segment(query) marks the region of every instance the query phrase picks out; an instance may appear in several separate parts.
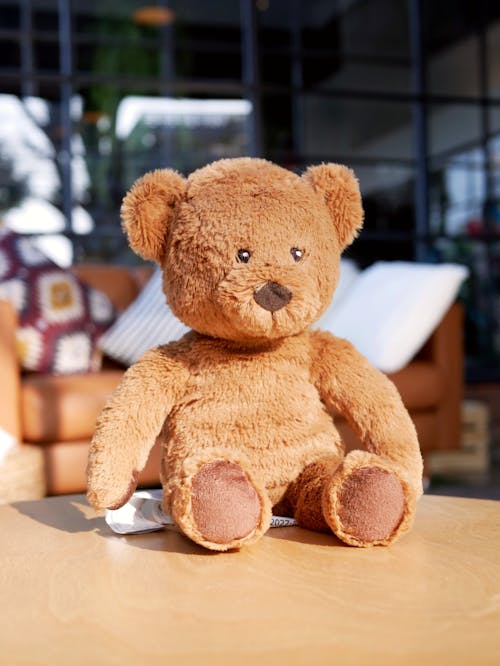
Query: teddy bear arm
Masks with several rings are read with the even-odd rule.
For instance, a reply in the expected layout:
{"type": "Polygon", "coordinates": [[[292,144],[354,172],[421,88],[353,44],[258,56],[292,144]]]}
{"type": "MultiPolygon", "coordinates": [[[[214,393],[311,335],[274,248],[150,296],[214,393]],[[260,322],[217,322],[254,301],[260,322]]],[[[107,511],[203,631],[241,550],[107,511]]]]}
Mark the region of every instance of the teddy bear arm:
{"type": "Polygon", "coordinates": [[[319,332],[314,337],[313,344],[316,351],[313,361],[313,373],[314,381],[323,401],[330,409],[343,415],[348,421],[367,451],[389,461],[407,480],[417,494],[421,494],[422,470],[422,460],[415,428],[411,419],[394,384],[381,372],[373,367],[348,341],[336,338],[327,333],[319,332]]]}
{"type": "Polygon", "coordinates": [[[139,473],[142,469],[168,415],[182,394],[187,378],[187,372],[181,362],[164,347],[147,352],[139,361],[128,369],[120,384],[99,416],[90,448],[87,472],[87,498],[96,509],[117,508],[126,503],[135,489],[139,473]]]}

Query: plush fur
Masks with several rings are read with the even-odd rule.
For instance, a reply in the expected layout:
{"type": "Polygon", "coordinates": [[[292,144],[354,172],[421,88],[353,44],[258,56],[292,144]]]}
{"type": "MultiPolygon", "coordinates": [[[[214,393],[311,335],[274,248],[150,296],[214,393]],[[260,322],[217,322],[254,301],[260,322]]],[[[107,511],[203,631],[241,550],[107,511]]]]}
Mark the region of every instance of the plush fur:
{"type": "Polygon", "coordinates": [[[257,541],[268,528],[272,510],[294,516],[304,528],[333,532],[348,544],[363,546],[390,543],[409,529],[421,491],[422,462],[415,429],[393,384],[365,360],[348,342],[309,328],[329,304],[338,279],[340,253],[361,228],[363,214],[357,180],[348,168],[330,163],[309,168],[301,177],[261,159],[242,158],[215,162],[191,174],[187,180],[170,170],[156,171],[141,178],[125,198],[122,210],[124,227],[135,251],[162,264],[166,297],[175,314],[194,330],[178,342],[149,351],[125,373],[123,381],[101,414],[91,446],[88,470],[88,498],[96,508],[117,507],[126,502],[157,438],[163,447],[161,476],[164,491],[163,506],[188,537],[212,550],[227,550],[257,541]],[[330,413],[345,414],[367,449],[346,454],[330,413]]]}

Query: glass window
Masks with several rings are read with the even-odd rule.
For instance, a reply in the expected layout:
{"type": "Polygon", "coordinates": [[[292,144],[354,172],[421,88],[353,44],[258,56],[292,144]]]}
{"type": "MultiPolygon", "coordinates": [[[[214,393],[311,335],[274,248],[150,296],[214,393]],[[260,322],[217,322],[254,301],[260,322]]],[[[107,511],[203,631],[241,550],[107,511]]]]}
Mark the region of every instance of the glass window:
{"type": "Polygon", "coordinates": [[[460,105],[456,104],[429,105],[428,113],[429,153],[433,156],[438,156],[443,153],[460,153],[470,147],[474,147],[480,140],[482,135],[481,112],[481,107],[475,104],[460,105]]]}
{"type": "Polygon", "coordinates": [[[0,8],[0,77],[3,72],[11,75],[21,67],[21,42],[19,28],[20,30],[21,15],[19,3],[10,2],[0,8]]]}
{"type": "Polygon", "coordinates": [[[500,136],[500,103],[490,106],[488,116],[489,129],[490,135],[495,136],[500,136]]]}
{"type": "Polygon", "coordinates": [[[408,20],[406,4],[393,0],[374,0],[368,3],[335,3],[274,0],[270,2],[259,2],[259,43],[262,53],[262,81],[285,85],[292,82],[308,89],[333,90],[347,89],[408,92],[410,85],[410,61],[408,31],[408,20]],[[300,70],[292,74],[294,65],[300,70]]]}
{"type": "Polygon", "coordinates": [[[361,158],[387,161],[392,159],[407,161],[413,158],[413,140],[412,109],[409,103],[351,99],[313,95],[306,95],[303,101],[304,125],[304,154],[317,157],[337,156],[347,162],[361,158]]]}
{"type": "Polygon", "coordinates": [[[8,67],[9,68],[21,68],[21,63],[20,46],[18,38],[14,37],[5,37],[0,40],[0,62],[2,68],[8,67]]]}
{"type": "Polygon", "coordinates": [[[161,45],[161,33],[165,29],[161,21],[161,16],[157,17],[158,25],[143,22],[137,13],[141,3],[108,3],[100,8],[79,2],[73,5],[72,17],[75,66],[80,72],[89,72],[96,77],[101,77],[103,88],[111,77],[132,77],[156,78],[160,75],[161,45]]]}
{"type": "Polygon", "coordinates": [[[464,36],[464,37],[436,51],[429,51],[426,58],[427,72],[427,88],[429,93],[437,95],[476,97],[481,94],[479,72],[479,39],[475,36],[464,36]]]}
{"type": "Polygon", "coordinates": [[[486,173],[484,157],[484,150],[480,147],[476,147],[442,160],[438,159],[432,161],[430,180],[430,228],[433,233],[452,236],[463,235],[475,236],[485,231],[484,226],[484,209],[486,197],[486,173]]]}
{"type": "Polygon", "coordinates": [[[40,98],[27,98],[23,101],[14,95],[0,94],[0,154],[2,165],[3,204],[5,212],[25,199],[35,199],[57,204],[60,194],[60,178],[55,162],[57,150],[53,140],[57,134],[57,123],[52,122],[54,105],[40,98]]]}
{"type": "Polygon", "coordinates": [[[55,72],[59,71],[60,65],[60,34],[59,30],[60,26],[57,0],[50,0],[44,1],[38,0],[34,0],[31,4],[31,17],[33,33],[33,41],[32,45],[33,59],[33,65],[34,69],[43,72],[55,72]]]}
{"type": "Polygon", "coordinates": [[[289,93],[264,95],[262,99],[262,106],[261,110],[262,116],[265,120],[263,123],[263,132],[264,154],[274,161],[287,165],[292,165],[294,159],[300,159],[301,154],[299,148],[293,146],[293,136],[292,107],[294,101],[289,93]]]}
{"type": "Polygon", "coordinates": [[[500,131],[488,142],[488,154],[490,162],[489,167],[489,178],[491,203],[495,202],[495,204],[497,211],[495,215],[494,223],[496,231],[500,233],[500,131]]]}
{"type": "Polygon", "coordinates": [[[480,86],[479,47],[478,33],[480,29],[483,9],[481,0],[457,0],[451,3],[447,0],[423,0],[423,25],[428,92],[441,95],[477,96],[481,94],[480,86]]]}
{"type": "Polygon", "coordinates": [[[415,170],[412,166],[380,162],[367,165],[353,161],[349,164],[354,170],[359,180],[365,214],[364,226],[360,236],[350,250],[350,255],[360,261],[363,266],[369,264],[376,260],[412,260],[414,253],[413,229],[414,225],[414,192],[415,170]]]}
{"type": "Polygon", "coordinates": [[[488,18],[488,23],[485,28],[486,32],[486,50],[488,71],[486,72],[486,76],[488,88],[488,94],[500,100],[500,14],[499,4],[490,2],[486,4],[486,9],[491,14],[488,18]]]}

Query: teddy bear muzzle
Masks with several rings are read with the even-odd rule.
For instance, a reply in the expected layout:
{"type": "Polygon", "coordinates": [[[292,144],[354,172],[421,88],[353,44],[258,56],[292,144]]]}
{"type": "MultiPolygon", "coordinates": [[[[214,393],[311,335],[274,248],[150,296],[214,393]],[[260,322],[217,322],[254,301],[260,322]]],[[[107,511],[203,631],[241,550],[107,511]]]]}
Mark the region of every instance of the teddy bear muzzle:
{"type": "Polygon", "coordinates": [[[286,306],[292,299],[292,293],[288,288],[273,281],[269,281],[263,286],[254,292],[253,299],[263,308],[271,312],[274,312],[279,310],[286,306]]]}

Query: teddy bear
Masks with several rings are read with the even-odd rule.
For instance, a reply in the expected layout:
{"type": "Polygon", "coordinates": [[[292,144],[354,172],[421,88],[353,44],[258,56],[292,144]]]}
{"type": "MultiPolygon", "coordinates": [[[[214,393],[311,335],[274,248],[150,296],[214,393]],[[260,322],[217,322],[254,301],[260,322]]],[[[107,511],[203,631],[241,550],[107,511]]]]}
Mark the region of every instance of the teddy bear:
{"type": "Polygon", "coordinates": [[[415,428],[394,385],[345,340],[311,328],[330,303],[338,280],[341,251],[353,241],[362,226],[363,212],[358,182],[350,168],[335,164],[311,165],[301,176],[258,157],[217,160],[185,177],[170,169],[155,170],[138,179],[124,199],[120,215],[132,249],[143,258],[160,264],[166,299],[174,314],[192,329],[178,341],[149,350],[128,370],[98,419],[90,449],[88,467],[88,499],[96,509],[117,509],[129,500],[154,443],[159,439],[163,453],[160,474],[163,490],[162,507],[187,537],[210,550],[227,551],[257,542],[269,528],[272,513],[294,517],[301,528],[332,533],[347,544],[364,547],[389,544],[410,529],[422,487],[422,461],[415,428]],[[346,453],[332,414],[343,413],[365,448],[346,453]]]}

